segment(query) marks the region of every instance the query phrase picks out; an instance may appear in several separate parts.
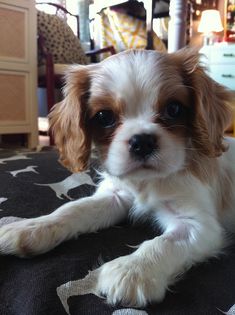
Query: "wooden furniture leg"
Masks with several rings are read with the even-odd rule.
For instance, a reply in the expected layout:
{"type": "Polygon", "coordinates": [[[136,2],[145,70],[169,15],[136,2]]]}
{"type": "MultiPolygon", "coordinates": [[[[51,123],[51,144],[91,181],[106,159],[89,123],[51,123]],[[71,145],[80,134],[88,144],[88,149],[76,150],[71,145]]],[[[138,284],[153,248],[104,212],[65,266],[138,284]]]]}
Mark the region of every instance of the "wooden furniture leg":
{"type": "Polygon", "coordinates": [[[186,45],[186,30],[187,8],[187,1],[185,0],[171,0],[170,3],[170,7],[169,12],[170,18],[168,34],[168,52],[173,52],[178,50],[186,45]]]}

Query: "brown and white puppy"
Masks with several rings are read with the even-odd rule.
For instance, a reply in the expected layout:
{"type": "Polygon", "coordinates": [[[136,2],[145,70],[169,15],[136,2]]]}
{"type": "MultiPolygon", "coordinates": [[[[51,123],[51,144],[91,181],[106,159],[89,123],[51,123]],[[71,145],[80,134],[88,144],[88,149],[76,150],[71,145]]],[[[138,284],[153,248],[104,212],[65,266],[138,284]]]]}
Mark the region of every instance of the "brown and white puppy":
{"type": "Polygon", "coordinates": [[[67,74],[63,101],[55,107],[50,115],[51,125],[61,157],[61,162],[73,172],[85,170],[88,164],[92,142],[97,147],[103,167],[103,178],[96,192],[93,196],[70,202],[62,206],[51,214],[6,225],[0,229],[0,252],[22,256],[46,252],[63,241],[82,233],[92,232],[116,224],[128,216],[135,218],[150,216],[152,221],[161,226],[162,234],[141,244],[133,254],[118,258],[101,266],[98,270],[97,292],[106,295],[108,302],[114,304],[118,302],[133,306],[144,306],[149,302],[162,301],[169,285],[173,283],[178,275],[195,264],[220,253],[225,244],[225,229],[235,227],[235,140],[223,138],[223,132],[231,117],[228,102],[230,97],[227,91],[207,76],[199,62],[199,55],[189,50],[185,49],[172,54],[159,53],[154,51],[135,50],[122,53],[111,57],[98,64],[86,66],[73,66],[67,74]]]}

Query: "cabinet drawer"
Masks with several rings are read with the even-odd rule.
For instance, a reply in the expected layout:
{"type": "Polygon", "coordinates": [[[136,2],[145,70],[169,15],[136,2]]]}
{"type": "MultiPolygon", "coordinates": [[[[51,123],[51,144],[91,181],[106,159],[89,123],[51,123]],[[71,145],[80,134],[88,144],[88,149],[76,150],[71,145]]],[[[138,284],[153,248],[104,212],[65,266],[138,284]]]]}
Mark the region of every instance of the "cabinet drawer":
{"type": "Polygon", "coordinates": [[[24,63],[28,61],[29,50],[28,39],[28,33],[30,28],[29,23],[28,11],[26,8],[22,8],[15,6],[7,5],[0,3],[0,55],[1,61],[16,62],[22,62],[24,63]]]}
{"type": "Polygon", "coordinates": [[[203,46],[200,50],[201,55],[202,53],[201,60],[206,64],[210,63],[215,64],[235,64],[235,46],[234,44],[231,44],[227,45],[221,45],[207,46],[203,46]]]}
{"type": "Polygon", "coordinates": [[[220,47],[219,49],[215,46],[213,50],[212,52],[211,50],[210,61],[211,63],[222,64],[235,64],[235,45],[231,45],[231,46],[220,47]]]}
{"type": "Polygon", "coordinates": [[[13,72],[4,72],[0,71],[0,125],[17,124],[24,124],[28,123],[29,111],[29,103],[28,99],[29,89],[28,82],[29,82],[27,73],[13,72]]]}
{"type": "Polygon", "coordinates": [[[209,75],[216,81],[221,84],[227,87],[232,90],[235,90],[235,64],[233,65],[210,65],[209,71],[209,75]]]}

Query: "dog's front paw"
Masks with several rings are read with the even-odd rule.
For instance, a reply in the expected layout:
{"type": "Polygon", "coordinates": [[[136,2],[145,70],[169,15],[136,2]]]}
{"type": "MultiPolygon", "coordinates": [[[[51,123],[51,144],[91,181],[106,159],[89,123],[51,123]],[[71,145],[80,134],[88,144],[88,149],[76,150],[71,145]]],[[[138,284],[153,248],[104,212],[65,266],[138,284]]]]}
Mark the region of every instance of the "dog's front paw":
{"type": "Polygon", "coordinates": [[[149,302],[159,302],[164,298],[167,286],[166,277],[157,271],[157,267],[150,264],[142,258],[132,255],[124,256],[107,263],[100,267],[97,285],[97,293],[106,296],[107,302],[114,305],[120,302],[123,306],[140,307],[144,307],[149,302]]]}
{"type": "Polygon", "coordinates": [[[52,223],[38,219],[24,219],[20,221],[4,225],[0,229],[0,254],[13,254],[18,256],[23,257],[29,256],[46,252],[57,245],[62,237],[60,234],[60,230],[61,228],[59,224],[52,223]],[[61,236],[58,238],[59,234],[61,236]]]}

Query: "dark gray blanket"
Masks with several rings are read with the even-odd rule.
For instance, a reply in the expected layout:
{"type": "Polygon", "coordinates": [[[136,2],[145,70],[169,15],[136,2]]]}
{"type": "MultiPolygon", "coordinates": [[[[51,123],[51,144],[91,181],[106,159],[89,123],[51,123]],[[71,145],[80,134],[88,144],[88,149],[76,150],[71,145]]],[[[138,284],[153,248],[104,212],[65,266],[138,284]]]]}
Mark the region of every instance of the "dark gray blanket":
{"type": "MultiPolygon", "coordinates": [[[[162,304],[151,305],[144,310],[124,308],[120,306],[114,307],[107,305],[105,300],[92,294],[92,278],[85,278],[89,270],[93,270],[98,264],[100,260],[107,261],[134,251],[129,245],[137,245],[143,241],[155,236],[158,232],[147,225],[132,226],[129,222],[124,222],[119,226],[114,227],[92,234],[82,235],[76,240],[67,241],[49,253],[30,259],[22,259],[11,256],[0,256],[0,315],[66,315],[69,309],[70,315],[165,315],[187,315],[191,314],[216,315],[229,310],[235,302],[235,246],[228,248],[226,254],[191,269],[175,286],[171,288],[162,304]]],[[[56,151],[48,150],[37,153],[28,153],[7,152],[0,150],[0,217],[5,219],[0,220],[0,224],[5,224],[10,219],[5,217],[29,218],[49,213],[67,201],[89,195],[94,192],[97,180],[95,171],[92,167],[89,172],[75,175],[70,173],[57,162],[58,157],[56,151]]],[[[229,314],[234,314],[232,308],[229,314]]]]}

